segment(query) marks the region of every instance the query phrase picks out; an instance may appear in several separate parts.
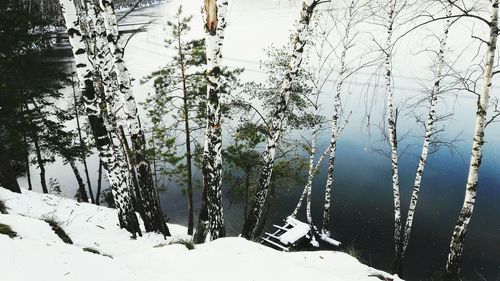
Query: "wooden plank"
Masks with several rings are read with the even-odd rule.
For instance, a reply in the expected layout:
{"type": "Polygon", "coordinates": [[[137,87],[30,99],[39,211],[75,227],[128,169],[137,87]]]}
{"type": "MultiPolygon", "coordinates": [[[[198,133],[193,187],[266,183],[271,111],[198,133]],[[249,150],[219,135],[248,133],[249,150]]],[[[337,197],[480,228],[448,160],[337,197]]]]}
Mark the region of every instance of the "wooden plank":
{"type": "Polygon", "coordinates": [[[279,240],[279,237],[273,234],[265,232],[267,233],[264,234],[268,235],[268,236],[279,240]]]}
{"type": "Polygon", "coordinates": [[[267,239],[263,237],[260,238],[267,242],[277,247],[278,247],[284,251],[288,251],[288,248],[281,245],[271,240],[267,239]]]}
{"type": "Polygon", "coordinates": [[[281,227],[283,226],[273,225],[273,227],[286,231],[291,230],[289,228],[281,227]]]}

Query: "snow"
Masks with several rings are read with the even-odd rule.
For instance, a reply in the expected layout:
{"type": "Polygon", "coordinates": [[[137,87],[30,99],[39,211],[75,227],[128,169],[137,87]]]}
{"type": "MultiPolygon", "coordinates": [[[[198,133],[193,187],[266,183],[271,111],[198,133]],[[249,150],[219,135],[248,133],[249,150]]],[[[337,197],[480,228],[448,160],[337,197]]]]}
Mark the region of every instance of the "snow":
{"type": "Polygon", "coordinates": [[[281,252],[241,238],[225,238],[201,245],[197,245],[194,250],[189,250],[183,245],[171,243],[180,239],[190,240],[185,227],[169,224],[173,236],[164,240],[161,235],[148,233],[134,241],[126,231],[119,228],[116,210],[85,203],[81,203],[51,195],[44,195],[25,190],[18,195],[0,187],[0,199],[7,207],[8,215],[0,215],[0,223],[7,224],[18,233],[18,237],[12,239],[5,235],[0,235],[0,262],[2,266],[1,281],[50,280],[97,280],[108,281],[167,280],[184,281],[191,280],[216,280],[220,281],[239,280],[304,280],[312,278],[316,280],[379,280],[378,275],[389,279],[400,280],[396,277],[362,264],[354,258],[344,253],[332,251],[300,252],[281,252]],[[52,230],[44,219],[56,220],[73,241],[73,245],[64,243],[52,230]],[[90,247],[102,253],[97,254],[82,250],[90,247]]]}
{"type": "Polygon", "coordinates": [[[286,245],[293,244],[308,234],[310,230],[310,226],[309,225],[289,216],[286,220],[287,224],[292,226],[292,228],[288,230],[283,234],[280,237],[280,242],[286,245]]]}
{"type": "Polygon", "coordinates": [[[342,243],[330,237],[328,233],[324,232],[323,231],[320,235],[320,238],[324,241],[332,245],[336,246],[340,246],[341,244],[342,243]]]}

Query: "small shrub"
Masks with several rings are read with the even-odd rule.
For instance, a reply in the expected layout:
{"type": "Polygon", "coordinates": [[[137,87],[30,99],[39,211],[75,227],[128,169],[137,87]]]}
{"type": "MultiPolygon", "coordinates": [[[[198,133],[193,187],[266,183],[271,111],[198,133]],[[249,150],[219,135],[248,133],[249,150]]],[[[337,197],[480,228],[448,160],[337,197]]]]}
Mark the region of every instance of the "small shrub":
{"type": "Polygon", "coordinates": [[[354,247],[354,246],[351,245],[349,246],[342,251],[344,252],[355,258],[362,263],[363,263],[367,262],[362,258],[362,252],[354,247]]]}
{"type": "Polygon", "coordinates": [[[59,223],[53,218],[44,218],[43,220],[49,224],[56,235],[58,235],[61,239],[62,241],[68,244],[73,244],[72,240],[71,239],[68,235],[61,227],[59,223]]]}
{"type": "Polygon", "coordinates": [[[394,279],[395,278],[387,277],[379,273],[376,273],[368,275],[370,277],[375,277],[379,279],[379,280],[388,281],[393,281],[394,279]]]}
{"type": "Polygon", "coordinates": [[[89,247],[86,247],[82,248],[83,250],[84,251],[99,255],[106,256],[104,257],[114,258],[111,255],[102,253],[96,249],[89,247]]]}
{"type": "Polygon", "coordinates": [[[83,252],[84,251],[100,255],[101,253],[97,250],[93,248],[88,247],[84,247],[86,248],[83,248],[83,252]]]}
{"type": "Polygon", "coordinates": [[[49,178],[49,183],[48,181],[49,187],[49,194],[57,195],[60,196],[62,191],[61,189],[61,185],[56,178],[51,178],[53,177],[49,178]]]}
{"type": "Polygon", "coordinates": [[[1,224],[0,222],[0,234],[6,235],[10,237],[10,238],[14,238],[17,237],[17,233],[14,231],[12,229],[9,225],[1,224]]]}
{"type": "Polygon", "coordinates": [[[8,212],[7,213],[7,208],[4,202],[5,201],[0,200],[0,213],[3,214],[7,214],[8,212]]]}
{"type": "Polygon", "coordinates": [[[193,243],[192,239],[177,239],[170,242],[169,245],[178,244],[184,245],[188,250],[193,250],[195,248],[195,244],[193,243]]]}
{"type": "Polygon", "coordinates": [[[109,208],[115,208],[115,204],[114,199],[112,194],[111,189],[105,189],[102,193],[101,202],[105,203],[109,208]]]}

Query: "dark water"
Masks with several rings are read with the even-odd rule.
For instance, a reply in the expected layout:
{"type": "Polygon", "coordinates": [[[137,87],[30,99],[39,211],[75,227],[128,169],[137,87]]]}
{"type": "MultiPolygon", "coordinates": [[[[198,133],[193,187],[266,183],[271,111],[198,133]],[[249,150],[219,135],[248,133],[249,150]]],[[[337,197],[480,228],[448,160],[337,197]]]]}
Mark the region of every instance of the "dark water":
{"type": "MultiPolygon", "coordinates": [[[[333,193],[332,226],[332,236],[343,243],[344,248],[353,248],[364,263],[379,269],[391,272],[393,253],[393,201],[391,183],[390,161],[372,149],[376,138],[371,136],[354,124],[351,129],[346,130],[338,145],[338,155],[335,173],[335,184],[333,193]]],[[[424,176],[412,234],[407,252],[404,276],[407,280],[438,280],[445,266],[451,236],[463,199],[467,174],[472,131],[472,124],[466,122],[464,128],[451,124],[458,130],[463,130],[461,137],[462,141],[457,144],[457,154],[444,149],[430,155],[424,176]]],[[[465,280],[500,280],[500,155],[498,134],[491,132],[486,145],[480,176],[480,184],[476,204],[465,242],[462,271],[465,280]]],[[[407,142],[412,145],[400,162],[400,178],[403,214],[405,216],[411,193],[422,138],[416,137],[407,142]]],[[[267,222],[267,227],[273,224],[280,224],[293,210],[302,191],[302,186],[289,190],[278,190],[275,201],[267,222]]],[[[185,224],[185,197],[176,187],[172,186],[164,195],[163,205],[172,222],[185,224]]],[[[313,219],[318,226],[321,224],[327,166],[325,161],[321,167],[321,172],[314,178],[312,205],[313,219]]],[[[230,235],[238,235],[242,227],[243,213],[241,204],[230,206],[226,197],[225,212],[227,229],[230,235]]],[[[324,151],[329,140],[326,132],[319,138],[318,151],[324,151]]],[[[454,122],[459,124],[462,117],[458,116],[454,122]]],[[[471,101],[464,101],[468,105],[472,111],[471,101]]]]}

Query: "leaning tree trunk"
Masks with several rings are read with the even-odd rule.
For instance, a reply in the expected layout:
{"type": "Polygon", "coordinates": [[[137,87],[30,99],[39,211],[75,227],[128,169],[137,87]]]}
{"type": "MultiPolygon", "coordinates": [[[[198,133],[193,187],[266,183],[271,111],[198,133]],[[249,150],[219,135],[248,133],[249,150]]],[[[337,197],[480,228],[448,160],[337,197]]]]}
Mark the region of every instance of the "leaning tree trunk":
{"type": "MultiPolygon", "coordinates": [[[[330,150],[327,174],[327,180],[325,190],[325,199],[324,203],[322,229],[321,232],[327,236],[330,236],[331,203],[331,197],[334,180],[334,174],[336,155],[337,140],[341,130],[339,127],[339,121],[341,113],[341,96],[346,70],[346,62],[347,52],[349,48],[351,21],[349,21],[345,29],[344,43],[340,59],[340,67],[338,75],[338,81],[334,98],[334,111],[332,119],[330,142],[330,150]]],[[[352,10],[353,4],[350,7],[352,10]]]]}
{"type": "Polygon", "coordinates": [[[309,158],[308,175],[306,184],[302,194],[299,200],[295,209],[292,214],[292,217],[296,217],[302,205],[304,200],[306,200],[306,210],[307,220],[310,225],[312,225],[312,218],[310,205],[311,201],[311,193],[312,183],[314,176],[315,172],[315,166],[314,162],[316,150],[316,142],[319,126],[315,125],[312,132],[310,149],[309,154],[309,158]]]}
{"type": "Polygon", "coordinates": [[[206,232],[209,236],[209,240],[214,240],[220,237],[225,237],[225,231],[222,200],[222,146],[221,123],[221,111],[220,100],[221,90],[220,79],[221,69],[220,64],[222,57],[222,48],[226,23],[225,17],[228,5],[228,0],[205,0],[205,14],[206,18],[205,23],[206,47],[207,61],[207,74],[206,126],[202,168],[203,178],[203,191],[206,196],[201,199],[207,201],[201,205],[208,210],[201,210],[197,231],[201,234],[206,232]],[[205,218],[209,221],[202,221],[202,215],[207,214],[209,215],[205,218]],[[204,226],[208,226],[208,231],[203,229],[204,226]]]}
{"type": "MultiPolygon", "coordinates": [[[[294,218],[296,217],[302,205],[304,200],[306,200],[306,218],[312,229],[313,229],[311,206],[311,199],[312,185],[314,177],[318,170],[325,156],[332,147],[328,147],[325,151],[320,157],[316,163],[314,161],[316,154],[316,144],[318,131],[320,130],[320,124],[314,124],[312,133],[311,137],[311,141],[309,153],[310,154],[309,158],[308,175],[305,187],[296,207],[291,216],[294,218]]],[[[314,115],[318,115],[319,111],[319,107],[316,103],[314,115]]]]}
{"type": "Polygon", "coordinates": [[[248,239],[254,239],[261,215],[269,192],[277,145],[282,133],[282,128],[288,107],[292,88],[292,83],[300,69],[308,32],[309,25],[315,8],[320,1],[318,0],[304,0],[296,33],[293,39],[292,54],[289,66],[287,70],[279,91],[279,100],[273,113],[270,128],[270,136],[267,141],[266,148],[262,156],[262,166],[257,189],[250,210],[243,227],[242,236],[248,239]]]}
{"type": "Polygon", "coordinates": [[[144,214],[144,207],[135,170],[131,162],[130,156],[131,154],[126,136],[122,126],[119,123],[120,120],[116,114],[119,110],[121,103],[118,95],[115,94],[119,91],[119,85],[110,51],[107,42],[102,13],[97,14],[93,14],[93,3],[88,1],[87,9],[92,21],[86,24],[94,26],[92,37],[94,39],[92,43],[95,49],[95,52],[92,57],[92,61],[96,69],[95,78],[99,85],[102,115],[105,116],[104,120],[112,146],[108,150],[119,159],[115,168],[125,178],[120,178],[128,187],[129,196],[132,209],[136,211],[140,214],[144,214]]]}
{"type": "Polygon", "coordinates": [[[153,178],[150,165],[146,157],[146,143],[144,133],[142,129],[135,99],[131,90],[131,80],[123,59],[124,51],[118,30],[117,20],[112,2],[108,0],[101,0],[100,4],[103,11],[107,38],[113,61],[114,70],[117,75],[117,79],[124,104],[123,108],[126,118],[131,140],[133,152],[130,158],[135,168],[140,189],[144,212],[140,212],[147,232],[153,231],[161,233],[169,236],[170,234],[161,210],[159,203],[158,194],[153,183],[153,178]]]}
{"type": "Polygon", "coordinates": [[[313,227],[311,205],[311,200],[312,184],[315,173],[316,172],[314,168],[314,160],[316,149],[316,142],[317,134],[319,129],[319,125],[316,125],[313,131],[313,135],[311,145],[311,149],[310,153],[311,153],[309,169],[308,174],[308,180],[306,190],[307,188],[306,205],[306,212],[307,222],[311,225],[311,230],[315,229],[313,227]]]}
{"type": "Polygon", "coordinates": [[[84,166],[84,170],[86,177],[88,187],[89,195],[91,203],[95,203],[93,192],[91,185],[89,173],[85,154],[85,143],[84,143],[82,135],[82,131],[79,118],[80,116],[78,109],[78,101],[76,95],[76,93],[73,80],[73,74],[72,77],[72,81],[74,109],[75,118],[77,126],[77,130],[81,151],[81,160],[84,166]]]}
{"type": "Polygon", "coordinates": [[[441,82],[443,78],[443,69],[445,65],[445,53],[448,35],[451,24],[452,6],[448,5],[446,14],[447,18],[442,36],[440,39],[440,48],[438,52],[436,71],[436,76],[430,96],[430,105],[428,115],[425,126],[425,134],[420,157],[416,172],[415,180],[410,203],[405,225],[402,234],[402,247],[398,257],[395,258],[399,260],[397,264],[403,265],[404,257],[409,241],[416,208],[419,196],[420,189],[429,151],[429,147],[431,143],[431,136],[435,133],[434,124],[436,121],[436,109],[438,97],[441,87],[441,82]]]}
{"type": "Polygon", "coordinates": [[[387,99],[386,110],[388,126],[388,138],[391,150],[390,157],[391,163],[392,183],[394,206],[394,245],[395,249],[394,272],[400,274],[402,269],[398,259],[396,257],[400,255],[402,249],[401,242],[402,225],[401,218],[400,195],[399,185],[398,162],[398,150],[397,127],[397,110],[395,113],[393,102],[392,69],[392,40],[394,20],[396,4],[396,0],[389,0],[388,3],[387,28],[387,36],[384,51],[385,54],[384,63],[385,94],[387,99]]]}
{"type": "Polygon", "coordinates": [[[96,89],[93,82],[94,73],[86,51],[86,47],[79,24],[79,19],[77,15],[75,6],[72,0],[59,0],[68,31],[69,38],[76,64],[76,70],[83,99],[85,106],[85,111],[91,127],[99,154],[108,173],[108,177],[113,196],[119,212],[119,218],[120,226],[128,230],[134,236],[141,233],[139,223],[136,215],[131,205],[129,192],[126,180],[126,175],[118,168],[124,160],[114,154],[112,145],[105,123],[104,116],[101,115],[101,111],[98,103],[96,89]]]}
{"type": "Polygon", "coordinates": [[[478,97],[474,137],[465,194],[464,202],[457,222],[452,237],[450,245],[450,251],[446,265],[445,280],[459,280],[461,255],[463,250],[466,231],[472,215],[476,197],[478,185],[478,177],[483,151],[485,129],[487,113],[490,95],[490,90],[492,83],[493,69],[495,62],[495,54],[499,29],[498,26],[498,16],[499,0],[493,0],[491,8],[491,19],[489,23],[490,35],[486,57],[486,63],[484,67],[483,82],[483,88],[482,92],[478,97]]]}
{"type": "Polygon", "coordinates": [[[79,187],[78,190],[79,197],[81,201],[86,202],[90,202],[86,193],[85,184],[75,163],[74,160],[70,159],[68,161],[77,181],[79,187]]]}
{"type": "Polygon", "coordinates": [[[101,159],[99,159],[97,185],[96,193],[95,198],[95,203],[96,205],[100,205],[100,199],[102,183],[102,171],[103,165],[101,159]]]}

